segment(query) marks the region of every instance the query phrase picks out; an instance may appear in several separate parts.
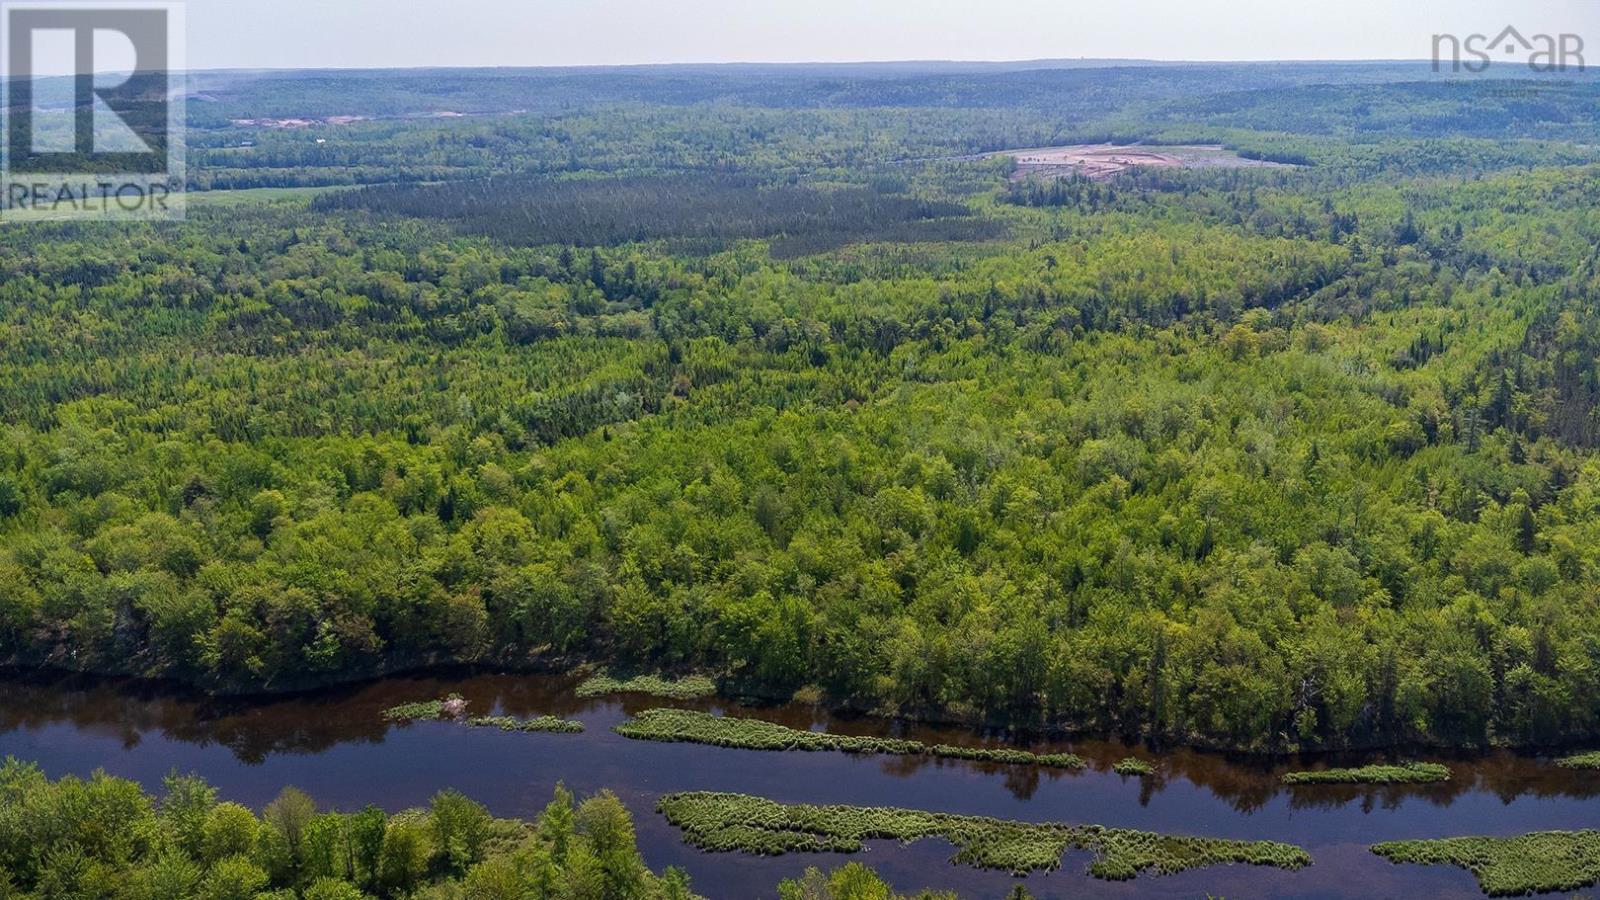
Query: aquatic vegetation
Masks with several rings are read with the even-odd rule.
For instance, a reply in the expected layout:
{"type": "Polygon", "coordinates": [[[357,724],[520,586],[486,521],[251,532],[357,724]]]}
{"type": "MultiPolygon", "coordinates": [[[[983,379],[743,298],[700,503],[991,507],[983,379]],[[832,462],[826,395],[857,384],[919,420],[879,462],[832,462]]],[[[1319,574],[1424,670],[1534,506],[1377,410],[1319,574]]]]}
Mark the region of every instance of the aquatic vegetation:
{"type": "Polygon", "coordinates": [[[721,716],[690,710],[656,708],[642,711],[630,720],[615,726],[614,731],[626,737],[644,740],[697,743],[743,749],[775,751],[834,751],[863,754],[923,755],[980,761],[1038,765],[1062,768],[1083,768],[1083,759],[1071,754],[1039,754],[1006,748],[968,748],[942,744],[930,745],[915,740],[847,735],[801,730],[761,720],[721,716]]]}
{"type": "Polygon", "coordinates": [[[1085,767],[1085,762],[1077,755],[1064,753],[1042,754],[1007,748],[983,748],[963,747],[944,744],[926,746],[924,753],[939,757],[1011,764],[1027,764],[1058,768],[1079,769],[1085,767]]]}
{"type": "Polygon", "coordinates": [[[628,738],[672,742],[686,742],[758,750],[794,750],[817,751],[831,750],[856,753],[914,754],[924,752],[926,746],[918,741],[841,735],[795,729],[762,720],[719,716],[699,711],[663,708],[642,710],[632,719],[614,727],[616,732],[628,738]]]}
{"type": "Polygon", "coordinates": [[[441,699],[400,704],[386,709],[383,713],[384,718],[393,721],[406,721],[425,720],[460,717],[466,710],[466,701],[458,694],[452,693],[441,699]]]}
{"type": "Polygon", "coordinates": [[[1135,757],[1126,757],[1113,765],[1112,768],[1115,773],[1126,776],[1148,776],[1154,774],[1156,768],[1153,764],[1135,757]]]}
{"type": "Polygon", "coordinates": [[[1089,850],[1095,857],[1088,870],[1093,877],[1123,881],[1147,871],[1162,875],[1217,864],[1238,863],[1296,869],[1312,863],[1303,848],[1272,841],[1240,841],[1168,835],[1088,825],[1019,822],[992,818],[879,807],[786,805],[762,798],[730,793],[686,792],[663,796],[657,807],[670,823],[684,831],[686,841],[704,850],[772,855],[794,852],[858,852],[869,839],[898,839],[907,842],[929,837],[945,837],[958,848],[952,861],[980,868],[1004,870],[1018,875],[1060,868],[1062,854],[1072,849],[1089,850]]]}
{"type": "Polygon", "coordinates": [[[1397,864],[1454,865],[1471,871],[1484,891],[1492,897],[1578,889],[1600,882],[1600,831],[1586,830],[1573,832],[1561,831],[1537,832],[1509,838],[1479,837],[1461,837],[1431,840],[1409,840],[1380,843],[1371,847],[1373,852],[1397,864]]]}
{"type": "Polygon", "coordinates": [[[1434,763],[1409,763],[1401,765],[1373,765],[1356,768],[1337,768],[1324,770],[1291,772],[1284,775],[1282,781],[1289,785],[1322,784],[1402,784],[1443,782],[1449,780],[1451,770],[1446,766],[1434,763]]]}
{"type": "Polygon", "coordinates": [[[577,696],[587,698],[618,693],[637,693],[669,699],[687,700],[715,695],[717,683],[711,677],[703,675],[691,675],[676,679],[654,674],[640,675],[625,679],[618,679],[602,671],[581,682],[576,689],[577,696]]]}
{"type": "Polygon", "coordinates": [[[563,719],[553,716],[546,715],[527,719],[510,716],[480,716],[467,719],[465,725],[477,727],[494,727],[504,731],[560,733],[578,733],[584,731],[585,727],[581,721],[563,719]]]}
{"type": "Polygon", "coordinates": [[[1556,765],[1567,768],[1580,769],[1600,769],[1600,751],[1591,751],[1565,757],[1557,760],[1556,765]]]}
{"type": "Polygon", "coordinates": [[[506,715],[465,717],[468,702],[458,694],[453,693],[441,699],[402,704],[386,709],[382,715],[390,721],[402,722],[444,719],[458,721],[473,727],[494,727],[506,731],[558,733],[578,733],[585,729],[581,722],[547,715],[526,719],[506,715]]]}

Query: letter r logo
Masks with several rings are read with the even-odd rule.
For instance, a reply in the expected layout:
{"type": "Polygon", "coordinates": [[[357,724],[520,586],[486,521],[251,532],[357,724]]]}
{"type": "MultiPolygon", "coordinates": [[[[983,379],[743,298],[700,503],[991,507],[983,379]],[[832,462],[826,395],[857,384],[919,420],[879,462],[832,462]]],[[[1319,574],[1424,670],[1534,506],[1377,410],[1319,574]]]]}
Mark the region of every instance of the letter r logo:
{"type": "Polygon", "coordinates": [[[105,8],[72,8],[6,7],[4,19],[7,81],[6,172],[60,173],[103,172],[158,174],[168,171],[169,154],[170,50],[168,10],[163,8],[133,8],[108,4],[105,8]],[[69,39],[71,92],[66,91],[73,113],[71,150],[40,150],[37,113],[47,101],[49,80],[41,77],[46,68],[34,52],[43,36],[69,39]],[[121,35],[134,52],[130,75],[119,83],[96,84],[111,62],[96,59],[97,36],[121,35]],[[133,134],[145,149],[98,149],[96,137],[110,126],[133,134]],[[97,106],[115,116],[116,122],[97,121],[97,106]]]}

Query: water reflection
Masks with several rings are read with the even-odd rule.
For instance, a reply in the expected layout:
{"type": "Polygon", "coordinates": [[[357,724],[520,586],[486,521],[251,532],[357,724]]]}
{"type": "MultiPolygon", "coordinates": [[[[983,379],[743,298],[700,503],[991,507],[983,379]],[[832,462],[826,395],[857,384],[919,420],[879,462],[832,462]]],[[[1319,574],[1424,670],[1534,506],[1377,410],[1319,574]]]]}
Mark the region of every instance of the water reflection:
{"type": "MultiPolygon", "coordinates": [[[[849,858],[839,855],[762,858],[695,851],[653,809],[662,793],[680,790],[719,790],[761,795],[783,802],[900,806],[1022,820],[1082,823],[1228,838],[1285,840],[1308,848],[1316,864],[1294,873],[1254,867],[1219,867],[1116,883],[1093,880],[1075,856],[1057,872],[1026,878],[1028,889],[1039,898],[1250,896],[1313,898],[1479,897],[1470,875],[1458,870],[1392,865],[1365,850],[1373,841],[1597,826],[1600,777],[1506,752],[1444,759],[1455,773],[1448,783],[1416,786],[1282,786],[1286,769],[1387,761],[1379,755],[1271,760],[1095,740],[1017,742],[1036,751],[1075,752],[1091,764],[1082,772],[921,757],[759,752],[626,740],[609,729],[632,713],[656,705],[678,705],[851,734],[894,736],[968,746],[1000,746],[1005,735],[831,714],[806,705],[748,706],[719,701],[674,704],[643,696],[579,699],[564,676],[442,675],[398,678],[305,696],[258,700],[220,700],[148,684],[77,678],[11,678],[0,683],[0,752],[39,761],[51,775],[106,769],[154,788],[171,768],[201,772],[227,797],[259,808],[290,783],[334,808],[353,809],[374,802],[392,811],[423,803],[440,787],[454,786],[506,816],[536,816],[559,779],[581,794],[611,787],[632,808],[647,863],[685,866],[701,894],[716,898],[771,897],[775,883],[812,865],[835,866],[849,858]],[[460,692],[476,712],[530,716],[550,714],[583,720],[588,731],[575,735],[517,734],[438,723],[395,725],[381,718],[385,707],[460,692]],[[1110,767],[1129,754],[1159,763],[1158,774],[1145,779],[1117,776],[1110,767]]],[[[860,855],[902,891],[939,886],[972,897],[1004,896],[1014,881],[1007,875],[948,864],[949,846],[885,842],[860,855]]]]}
{"type": "Polygon", "coordinates": [[[1326,810],[1355,805],[1363,812],[1393,811],[1412,801],[1446,808],[1463,796],[1484,794],[1508,804],[1520,797],[1590,799],[1600,795],[1600,773],[1558,768],[1539,758],[1502,751],[1470,756],[1374,754],[1264,760],[1174,747],[1159,753],[1111,740],[1025,740],[955,728],[921,725],[861,716],[838,716],[812,705],[792,704],[754,707],[714,700],[672,701],[636,695],[584,699],[574,695],[575,678],[557,675],[451,675],[396,678],[308,695],[261,699],[215,699],[166,685],[79,676],[30,676],[6,673],[0,708],[0,734],[67,723],[84,734],[114,737],[128,751],[151,734],[192,745],[226,747],[240,763],[255,766],[278,754],[319,754],[344,744],[381,744],[397,725],[383,720],[382,710],[399,703],[460,692],[474,710],[525,716],[549,714],[589,721],[590,732],[569,740],[586,740],[642,708],[671,705],[766,719],[792,727],[972,746],[1024,746],[1037,752],[1073,752],[1087,759],[1087,772],[912,756],[871,757],[883,774],[904,779],[930,769],[962,770],[994,776],[1018,800],[1031,800],[1044,786],[1089,777],[1121,779],[1110,771],[1114,762],[1134,754],[1159,763],[1153,776],[1125,779],[1137,786],[1137,802],[1143,807],[1178,783],[1198,786],[1239,814],[1250,815],[1285,797],[1290,810],[1326,810]],[[1377,786],[1345,785],[1283,786],[1280,776],[1290,769],[1400,761],[1409,757],[1440,761],[1452,766],[1452,780],[1438,784],[1377,786]]]}

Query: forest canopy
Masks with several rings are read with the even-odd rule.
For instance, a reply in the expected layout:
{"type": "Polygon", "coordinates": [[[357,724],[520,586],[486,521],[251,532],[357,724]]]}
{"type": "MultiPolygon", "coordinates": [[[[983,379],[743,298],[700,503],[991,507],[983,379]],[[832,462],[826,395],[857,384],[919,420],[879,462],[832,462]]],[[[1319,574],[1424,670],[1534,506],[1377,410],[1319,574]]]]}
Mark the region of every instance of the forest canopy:
{"type": "Polygon", "coordinates": [[[288,786],[259,813],[218,796],[217,790],[197,775],[168,774],[159,797],[145,793],[138,783],[96,771],[88,780],[70,776],[52,781],[34,764],[7,757],[0,768],[0,887],[8,897],[88,897],[121,900],[363,900],[369,898],[532,900],[561,897],[576,900],[695,900],[685,873],[674,868],[656,876],[638,856],[631,813],[612,793],[603,791],[580,802],[561,786],[535,822],[493,818],[484,806],[451,789],[437,792],[426,807],[389,814],[373,805],[352,813],[323,809],[306,793],[288,786]]]}
{"type": "Polygon", "coordinates": [[[948,200],[923,200],[892,192],[892,184],[822,188],[801,185],[769,184],[748,176],[698,176],[676,175],[569,180],[501,176],[482,180],[423,185],[382,186],[322,195],[312,203],[313,211],[363,209],[404,216],[442,219],[455,223],[461,231],[519,244],[614,245],[663,239],[698,240],[707,246],[722,247],[739,238],[781,237],[772,251],[818,251],[869,238],[907,241],[980,239],[1002,231],[999,223],[970,216],[967,206],[948,200]],[[918,231],[901,227],[915,223],[935,225],[918,231]]]}
{"type": "Polygon", "coordinates": [[[755,694],[819,693],[838,705],[968,721],[1120,732],[1235,747],[1538,744],[1600,736],[1600,393],[1595,150],[1573,135],[1592,124],[1594,86],[1511,79],[1428,81],[1405,67],[1314,66],[897,74],[834,80],[722,72],[713,99],[673,77],[550,75],[591,105],[515,108],[516,84],[485,75],[474,116],[438,121],[432,94],[401,73],[382,104],[369,75],[248,78],[197,107],[190,221],[160,226],[16,225],[0,249],[0,655],[12,664],[175,678],[220,691],[301,688],[438,663],[540,666],[596,661],[649,670],[709,670],[755,694]],[[1209,142],[1297,169],[1144,169],[1107,179],[1014,180],[1010,162],[971,154],[1076,141],[1209,142]],[[290,128],[233,122],[251,116],[354,113],[371,119],[290,128]],[[379,184],[307,196],[220,188],[379,184]]]}

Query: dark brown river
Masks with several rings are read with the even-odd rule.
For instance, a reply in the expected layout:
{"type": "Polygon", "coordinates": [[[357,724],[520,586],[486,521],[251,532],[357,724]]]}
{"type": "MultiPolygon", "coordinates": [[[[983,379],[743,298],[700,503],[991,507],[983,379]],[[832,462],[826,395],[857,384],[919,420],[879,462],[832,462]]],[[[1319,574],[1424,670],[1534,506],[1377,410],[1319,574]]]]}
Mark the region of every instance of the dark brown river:
{"type": "MultiPolygon", "coordinates": [[[[1243,867],[1218,867],[1110,884],[1086,876],[1087,854],[1069,854],[1060,870],[1024,880],[1036,897],[1243,898],[1480,897],[1473,878],[1464,870],[1391,865],[1365,849],[1376,840],[1473,834],[1510,835],[1534,830],[1600,827],[1600,774],[1554,768],[1547,759],[1504,753],[1444,759],[1455,773],[1447,784],[1377,788],[1279,785],[1278,776],[1308,760],[1265,761],[1178,749],[1161,752],[1163,774],[1153,779],[1124,778],[1109,771],[1131,748],[1106,741],[1039,742],[1028,749],[1074,751],[1092,762],[1084,772],[918,758],[795,752],[776,753],[627,740],[609,729],[638,708],[676,705],[769,719],[794,727],[982,746],[999,742],[975,732],[839,717],[805,706],[745,707],[718,701],[683,703],[633,696],[578,700],[571,680],[553,675],[399,678],[310,696],[248,701],[206,699],[147,685],[88,679],[8,679],[0,683],[0,754],[38,761],[52,776],[103,769],[156,789],[168,770],[196,771],[218,786],[223,796],[258,808],[291,783],[329,807],[348,809],[374,803],[391,810],[422,804],[440,787],[456,787],[503,816],[532,817],[542,809],[558,779],[581,795],[610,787],[635,813],[642,853],[652,869],[676,864],[691,873],[696,891],[716,900],[774,897],[776,882],[812,866],[835,867],[851,856],[795,855],[772,858],[704,853],[686,845],[653,809],[662,793],[695,789],[743,792],[781,801],[896,806],[1024,820],[1098,824],[1174,833],[1288,841],[1307,848],[1315,864],[1299,872],[1243,867]],[[432,722],[394,726],[380,712],[400,702],[437,698],[452,690],[465,695],[475,713],[550,714],[583,720],[589,730],[579,735],[511,733],[432,722]]],[[[883,840],[854,857],[873,866],[899,889],[947,888],[971,898],[1001,897],[1017,879],[948,863],[950,844],[929,839],[908,845],[883,840]]]]}

